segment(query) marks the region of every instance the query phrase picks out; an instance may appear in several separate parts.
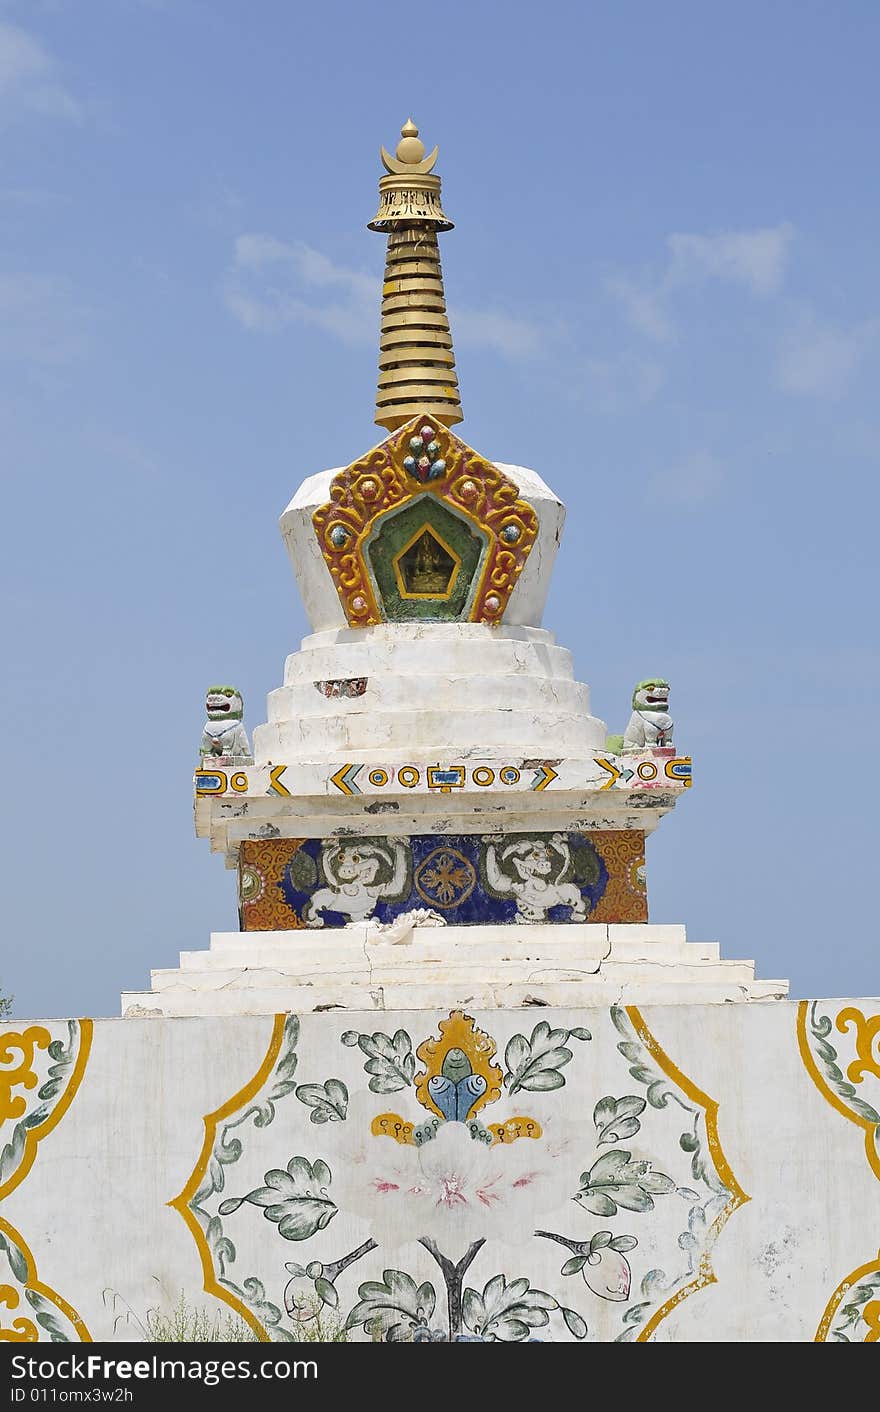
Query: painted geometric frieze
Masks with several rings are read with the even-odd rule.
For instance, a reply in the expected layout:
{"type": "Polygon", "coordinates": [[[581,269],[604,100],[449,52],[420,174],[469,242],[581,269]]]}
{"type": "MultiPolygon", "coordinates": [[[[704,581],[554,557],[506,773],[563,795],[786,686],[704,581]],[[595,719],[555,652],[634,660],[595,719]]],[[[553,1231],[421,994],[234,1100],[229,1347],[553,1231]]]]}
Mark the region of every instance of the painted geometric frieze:
{"type": "MultiPolygon", "coordinates": [[[[83,1078],[91,1044],[92,1022],[88,1019],[26,1025],[0,1030],[0,1202],[24,1182],[36,1158],[39,1146],[66,1114],[83,1078]]],[[[90,1336],[81,1318],[65,1300],[39,1280],[35,1260],[22,1235],[4,1218],[0,1216],[0,1341],[87,1341],[90,1336]]]]}
{"type": "Polygon", "coordinates": [[[204,1143],[187,1184],[173,1202],[197,1242],[206,1289],[236,1311],[262,1340],[299,1341],[318,1320],[358,1341],[648,1341],[670,1311],[713,1280],[712,1249],[727,1219],[746,1199],[720,1147],[716,1104],[676,1067],[635,1008],[590,1011],[590,1028],[502,1013],[420,1017],[418,1030],[362,1032],[343,1018],[276,1016],[264,1058],[250,1081],[205,1120],[204,1143]]]}
{"type": "MultiPolygon", "coordinates": [[[[866,1159],[873,1174],[880,1182],[880,1007],[862,1009],[854,1003],[827,1001],[801,1001],[798,1010],[798,1040],[801,1057],[809,1076],[829,1105],[843,1118],[863,1131],[866,1159]]],[[[831,1295],[819,1323],[814,1341],[861,1342],[880,1342],[880,1252],[846,1275],[831,1295]]],[[[874,1231],[873,1248],[880,1246],[880,1227],[874,1231]]]]}
{"type": "MultiPolygon", "coordinates": [[[[433,796],[464,793],[476,796],[575,791],[583,793],[627,792],[634,807],[669,808],[679,794],[692,785],[692,757],[677,755],[674,749],[653,749],[625,756],[592,755],[588,758],[542,760],[517,758],[458,761],[433,765],[386,761],[295,765],[278,764],[229,770],[213,766],[195,770],[194,781],[196,800],[225,796],[223,805],[233,800],[316,795],[375,796],[400,794],[433,796]]],[[[328,699],[362,697],[368,690],[369,678],[316,681],[313,687],[328,699]]]]}
{"type": "Polygon", "coordinates": [[[415,909],[431,909],[452,925],[515,923],[638,922],[647,921],[643,832],[606,830],[587,833],[519,834],[326,839],[245,840],[240,852],[240,893],[242,926],[245,931],[344,926],[373,919],[384,925],[415,909]]]}
{"type": "Polygon", "coordinates": [[[429,414],[415,418],[332,480],[330,501],[314,512],[312,524],[350,626],[366,626],[388,621],[451,620],[499,623],[536,537],[538,526],[536,513],[511,480],[429,414]]]}

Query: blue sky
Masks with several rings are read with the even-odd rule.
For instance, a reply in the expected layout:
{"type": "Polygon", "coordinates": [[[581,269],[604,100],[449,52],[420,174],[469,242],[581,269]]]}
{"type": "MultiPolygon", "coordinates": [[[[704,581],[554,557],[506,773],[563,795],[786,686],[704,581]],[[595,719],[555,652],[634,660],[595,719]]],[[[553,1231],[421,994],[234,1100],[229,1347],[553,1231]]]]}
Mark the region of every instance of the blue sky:
{"type": "Polygon", "coordinates": [[[375,210],[379,157],[411,110],[429,146],[440,143],[445,205],[458,227],[441,241],[469,443],[494,459],[534,466],[570,507],[546,622],[573,652],[598,714],[622,730],[633,681],[656,671],[671,678],[678,745],[694,754],[696,786],[648,844],[651,920],[687,923],[692,940],[719,940],[727,957],[755,957],[760,976],[790,976],[793,995],[877,995],[873,741],[880,689],[876,625],[880,441],[880,200],[876,179],[880,9],[872,3],[486,3],[434,7],[274,0],[0,0],[0,448],[6,532],[3,575],[5,926],[0,981],[21,1014],[118,1013],[118,994],[235,923],[234,878],[192,833],[191,783],[206,683],[231,679],[243,688],[251,728],[306,628],[275,520],[304,476],[352,460],[377,439],[372,420],[383,240],[363,228],[375,210]]]}

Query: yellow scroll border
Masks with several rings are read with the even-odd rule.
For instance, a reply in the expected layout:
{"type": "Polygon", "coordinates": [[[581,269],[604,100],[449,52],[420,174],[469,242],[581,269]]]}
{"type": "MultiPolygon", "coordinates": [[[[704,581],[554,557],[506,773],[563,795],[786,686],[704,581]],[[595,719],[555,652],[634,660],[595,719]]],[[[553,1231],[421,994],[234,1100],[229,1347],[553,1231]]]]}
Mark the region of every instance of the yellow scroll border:
{"type": "MultiPolygon", "coordinates": [[[[865,1131],[865,1150],[868,1163],[875,1176],[880,1180],[880,1161],[874,1136],[874,1125],[857,1113],[848,1108],[840,1097],[829,1087],[817,1065],[808,1041],[807,1026],[810,1000],[801,1000],[798,1005],[797,1022],[797,1036],[800,1055],[805,1068],[817,1089],[830,1105],[847,1120],[865,1131]]],[[[880,1253],[876,1259],[866,1262],[844,1278],[831,1295],[821,1318],[813,1342],[826,1342],[835,1314],[845,1295],[861,1279],[880,1270],[880,1253]]],[[[880,1334],[870,1332],[865,1342],[880,1341],[880,1334]]]]}
{"type": "Polygon", "coordinates": [[[673,1309],[691,1295],[718,1281],[711,1263],[712,1248],[723,1227],[736,1210],[751,1199],[740,1185],[723,1150],[718,1133],[719,1103],[708,1095],[683,1073],[667,1054],[652,1033],[637,1007],[626,1005],[625,1010],[639,1038],[661,1070],[695,1103],[704,1111],[708,1146],[718,1175],[730,1193],[729,1199],[709,1228],[707,1243],[694,1278],[678,1290],[657,1309],[640,1331],[635,1342],[649,1342],[659,1325],[673,1309]]]}
{"type": "Polygon", "coordinates": [[[204,1290],[222,1301],[241,1317],[261,1342],[271,1341],[265,1328],[241,1300],[217,1281],[210,1250],[201,1225],[189,1204],[197,1192],[206,1173],[213,1151],[218,1125],[231,1116],[257,1095],[271,1074],[280,1053],[287,1016],[282,1013],[275,1016],[268,1049],[255,1074],[244,1086],[218,1108],[203,1117],[205,1134],[201,1150],[191,1174],[181,1192],[166,1204],[178,1211],[193,1236],[202,1264],[204,1290]]]}
{"type": "MultiPolygon", "coordinates": [[[[23,1182],[30,1171],[36,1158],[39,1143],[57,1126],[68,1110],[84,1076],[90,1053],[93,1034],[93,1020],[83,1017],[79,1022],[80,1038],[79,1049],[69,1081],[61,1097],[43,1123],[27,1132],[22,1160],[15,1171],[0,1188],[0,1200],[5,1199],[23,1182]]],[[[48,1300],[73,1324],[82,1342],[92,1342],[92,1337],[83,1319],[63,1297],[39,1280],[34,1256],[20,1233],[5,1218],[0,1218],[0,1228],[6,1237],[20,1249],[27,1263],[28,1277],[24,1287],[33,1290],[48,1300]]]]}

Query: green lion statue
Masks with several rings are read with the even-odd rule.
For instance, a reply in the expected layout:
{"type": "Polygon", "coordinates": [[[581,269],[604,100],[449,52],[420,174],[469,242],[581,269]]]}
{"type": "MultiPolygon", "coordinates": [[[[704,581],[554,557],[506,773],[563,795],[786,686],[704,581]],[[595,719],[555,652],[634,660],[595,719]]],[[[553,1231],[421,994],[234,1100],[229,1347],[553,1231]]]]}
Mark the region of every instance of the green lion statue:
{"type": "Polygon", "coordinates": [[[242,723],[243,713],[243,702],[239,692],[234,686],[221,685],[208,688],[206,695],[206,719],[199,754],[208,765],[230,763],[248,764],[253,762],[249,741],[242,723]]]}
{"type": "Polygon", "coordinates": [[[669,682],[660,678],[650,678],[639,682],[634,689],[632,700],[633,711],[624,735],[609,735],[606,740],[606,750],[617,754],[673,745],[673,721],[668,712],[669,694],[669,682]]]}

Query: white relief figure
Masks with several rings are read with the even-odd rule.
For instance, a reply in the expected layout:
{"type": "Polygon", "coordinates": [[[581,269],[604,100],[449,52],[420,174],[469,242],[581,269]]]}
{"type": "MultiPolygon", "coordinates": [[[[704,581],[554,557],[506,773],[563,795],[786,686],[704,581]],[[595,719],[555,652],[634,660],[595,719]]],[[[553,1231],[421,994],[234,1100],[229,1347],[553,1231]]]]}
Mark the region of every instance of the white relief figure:
{"type": "Polygon", "coordinates": [[[408,840],[396,839],[381,843],[369,840],[325,844],[322,849],[321,863],[328,885],[316,890],[301,914],[309,927],[321,927],[326,923],[318,914],[323,911],[337,912],[347,917],[349,924],[361,923],[371,916],[379,899],[400,897],[406,888],[408,869],[408,840]]]}
{"type": "Polygon", "coordinates": [[[546,920],[548,910],[555,906],[570,906],[572,922],[580,922],[586,919],[589,904],[575,884],[567,880],[573,872],[570,847],[564,835],[557,833],[546,839],[536,838],[516,841],[500,847],[501,840],[488,841],[486,851],[486,876],[491,887],[497,894],[513,894],[517,903],[516,922],[540,922],[546,920]]]}

